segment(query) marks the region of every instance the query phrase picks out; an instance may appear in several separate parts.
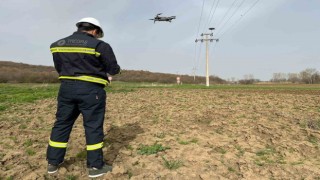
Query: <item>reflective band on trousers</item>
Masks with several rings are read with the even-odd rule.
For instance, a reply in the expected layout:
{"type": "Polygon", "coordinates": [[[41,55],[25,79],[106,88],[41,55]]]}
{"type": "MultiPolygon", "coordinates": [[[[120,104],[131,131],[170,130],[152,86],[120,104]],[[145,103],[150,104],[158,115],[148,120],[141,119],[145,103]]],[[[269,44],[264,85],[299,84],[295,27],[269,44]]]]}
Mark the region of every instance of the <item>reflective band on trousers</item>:
{"type": "Polygon", "coordinates": [[[62,148],[67,148],[67,143],[65,142],[57,142],[49,140],[49,144],[51,147],[62,148]]]}
{"type": "Polygon", "coordinates": [[[76,47],[53,47],[55,48],[50,48],[51,52],[54,53],[60,52],[65,53],[82,53],[96,55],[98,58],[100,55],[100,53],[95,51],[95,49],[94,48],[90,48],[76,47]]]}
{"type": "Polygon", "coordinates": [[[92,145],[87,145],[87,149],[88,151],[100,149],[103,147],[103,142],[100,143],[92,145]]]}
{"type": "Polygon", "coordinates": [[[90,82],[97,83],[105,85],[109,82],[108,81],[104,79],[90,76],[60,76],[59,79],[65,79],[78,80],[90,82]]]}

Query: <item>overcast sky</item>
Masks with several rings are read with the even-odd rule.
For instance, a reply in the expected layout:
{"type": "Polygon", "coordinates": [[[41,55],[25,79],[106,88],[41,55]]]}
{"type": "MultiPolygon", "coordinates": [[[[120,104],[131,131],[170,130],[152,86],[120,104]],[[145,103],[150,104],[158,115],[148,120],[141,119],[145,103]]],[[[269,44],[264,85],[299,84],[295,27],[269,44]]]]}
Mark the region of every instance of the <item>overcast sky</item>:
{"type": "Polygon", "coordinates": [[[138,0],[63,0],[0,0],[0,21],[2,25],[0,29],[0,59],[37,65],[53,65],[52,58],[49,48],[51,43],[64,37],[68,36],[76,30],[75,23],[83,17],[95,17],[101,22],[105,35],[102,39],[110,44],[113,48],[119,64],[123,69],[134,70],[144,70],[155,72],[192,75],[194,67],[197,75],[205,76],[205,43],[195,43],[195,38],[201,38],[200,34],[208,32],[208,27],[216,27],[213,38],[220,38],[219,43],[210,42],[209,74],[218,76],[225,79],[233,78],[242,79],[245,75],[252,74],[256,78],[262,80],[270,80],[273,73],[280,72],[286,73],[293,72],[299,72],[307,68],[315,68],[320,71],[320,53],[318,44],[320,39],[320,0],[260,0],[255,5],[256,0],[138,0]],[[154,22],[147,19],[153,18],[158,12],[165,16],[178,16],[171,22],[154,22]]]}

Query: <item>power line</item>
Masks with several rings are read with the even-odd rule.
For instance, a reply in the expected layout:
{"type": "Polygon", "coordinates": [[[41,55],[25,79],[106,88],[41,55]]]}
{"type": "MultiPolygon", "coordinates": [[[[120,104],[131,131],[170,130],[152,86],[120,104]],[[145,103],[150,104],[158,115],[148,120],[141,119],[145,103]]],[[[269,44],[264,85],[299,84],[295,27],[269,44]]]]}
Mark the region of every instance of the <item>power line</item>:
{"type": "Polygon", "coordinates": [[[237,7],[227,21],[223,24],[221,28],[218,29],[220,30],[216,33],[219,34],[221,31],[230,20],[236,13],[240,8],[246,0],[242,0],[242,1],[237,7]]]}
{"type": "Polygon", "coordinates": [[[237,24],[241,21],[243,17],[249,13],[257,4],[260,0],[256,0],[258,1],[255,1],[251,7],[249,8],[248,9],[245,13],[241,15],[239,19],[232,24],[227,30],[222,33],[219,37],[220,39],[224,34],[225,36],[226,32],[228,32],[237,24]]]}
{"type": "Polygon", "coordinates": [[[209,26],[212,20],[217,8],[219,4],[220,0],[218,0],[217,3],[217,4],[212,15],[208,24],[208,26],[209,26]]]}
{"type": "Polygon", "coordinates": [[[227,12],[223,17],[219,23],[218,23],[216,27],[218,28],[221,23],[222,23],[225,18],[229,13],[233,7],[235,3],[237,0],[234,0],[234,1],[230,7],[227,11],[227,12]]]}
{"type": "Polygon", "coordinates": [[[205,0],[203,0],[202,8],[200,17],[199,21],[198,30],[196,36],[198,36],[200,28],[201,21],[203,13],[204,6],[205,2],[205,0]]]}
{"type": "Polygon", "coordinates": [[[208,19],[207,23],[203,24],[205,25],[203,31],[201,32],[204,32],[210,19],[212,11],[214,7],[216,0],[213,0],[213,2],[211,6],[208,19]]]}
{"type": "MultiPolygon", "coordinates": [[[[201,12],[200,16],[199,23],[196,36],[197,37],[199,33],[200,29],[201,21],[203,13],[204,6],[205,2],[205,0],[203,0],[201,12]]],[[[196,60],[197,54],[197,44],[195,44],[195,49],[194,62],[194,66],[196,66],[197,62],[197,58],[196,60]]],[[[198,62],[199,60],[200,56],[199,58],[198,56],[198,62]]],[[[196,67],[193,68],[196,69],[196,67]]],[[[200,49],[201,51],[201,48],[200,49]]]]}
{"type": "MultiPolygon", "coordinates": [[[[200,44],[199,49],[200,49],[199,52],[197,62],[196,68],[198,68],[200,63],[200,59],[202,47],[202,44],[200,44]]],[[[196,42],[195,44],[197,44],[196,42]]]]}

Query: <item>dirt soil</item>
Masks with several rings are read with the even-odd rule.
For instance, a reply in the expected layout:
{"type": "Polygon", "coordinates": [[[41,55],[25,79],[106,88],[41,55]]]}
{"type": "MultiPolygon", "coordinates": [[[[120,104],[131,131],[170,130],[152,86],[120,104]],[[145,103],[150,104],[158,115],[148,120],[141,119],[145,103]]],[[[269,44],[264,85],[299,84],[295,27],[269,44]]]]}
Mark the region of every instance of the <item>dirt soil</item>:
{"type": "MultiPolygon", "coordinates": [[[[134,180],[149,179],[201,180],[228,179],[320,179],[320,92],[314,91],[279,91],[205,90],[151,89],[137,89],[132,92],[108,93],[108,104],[104,130],[106,135],[105,139],[104,156],[107,163],[113,166],[113,171],[97,179],[130,179],[134,180]],[[143,145],[154,145],[159,144],[169,149],[150,155],[142,155],[138,149],[143,145]]],[[[84,131],[81,116],[74,126],[68,146],[65,162],[56,175],[47,175],[46,170],[47,164],[45,156],[50,131],[55,119],[56,99],[45,99],[32,104],[27,104],[13,107],[7,111],[3,111],[0,117],[1,138],[0,143],[0,179],[88,179],[88,173],[86,167],[86,157],[84,131]]]]}

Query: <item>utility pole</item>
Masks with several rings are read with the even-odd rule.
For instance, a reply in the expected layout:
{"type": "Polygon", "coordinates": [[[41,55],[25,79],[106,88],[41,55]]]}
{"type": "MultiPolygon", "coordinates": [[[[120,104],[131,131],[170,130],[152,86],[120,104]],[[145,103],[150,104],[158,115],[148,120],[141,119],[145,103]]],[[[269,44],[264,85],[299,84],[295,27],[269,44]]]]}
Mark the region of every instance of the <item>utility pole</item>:
{"type": "Polygon", "coordinates": [[[195,81],[195,73],[197,69],[195,66],[192,70],[193,70],[193,71],[194,83],[195,81]]]}
{"type": "Polygon", "coordinates": [[[210,28],[208,29],[212,32],[210,33],[202,33],[201,36],[205,36],[205,38],[197,39],[195,40],[196,44],[198,41],[204,42],[205,40],[206,44],[206,86],[209,87],[209,61],[208,46],[209,41],[212,42],[215,40],[217,42],[220,40],[218,39],[208,38],[208,36],[213,36],[212,30],[216,29],[214,28],[210,28]]]}

